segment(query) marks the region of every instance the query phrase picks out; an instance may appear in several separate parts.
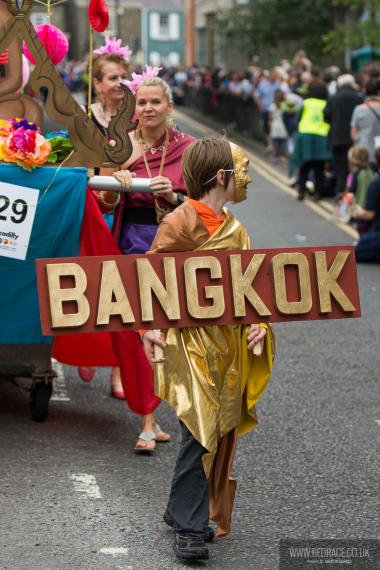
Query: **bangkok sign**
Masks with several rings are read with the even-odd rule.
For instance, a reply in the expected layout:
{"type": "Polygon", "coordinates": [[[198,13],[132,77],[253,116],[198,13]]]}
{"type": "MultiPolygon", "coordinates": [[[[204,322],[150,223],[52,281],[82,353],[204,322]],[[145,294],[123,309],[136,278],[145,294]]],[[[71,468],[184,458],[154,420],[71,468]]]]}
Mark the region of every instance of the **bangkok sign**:
{"type": "Polygon", "coordinates": [[[289,249],[204,251],[197,252],[49,259],[36,260],[42,328],[45,335],[141,329],[176,328],[247,323],[334,319],[360,317],[360,306],[354,248],[348,246],[289,249]]]}

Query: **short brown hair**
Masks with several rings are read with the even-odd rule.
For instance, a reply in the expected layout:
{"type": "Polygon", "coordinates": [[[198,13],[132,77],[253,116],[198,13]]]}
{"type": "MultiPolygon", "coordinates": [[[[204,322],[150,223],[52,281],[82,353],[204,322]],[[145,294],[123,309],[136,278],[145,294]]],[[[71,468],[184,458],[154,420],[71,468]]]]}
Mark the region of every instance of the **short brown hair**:
{"type": "Polygon", "coordinates": [[[350,148],[348,152],[348,159],[351,165],[360,169],[365,169],[369,167],[369,151],[364,147],[360,146],[356,146],[350,148]]]}
{"type": "Polygon", "coordinates": [[[130,72],[130,66],[128,62],[122,57],[116,54],[112,53],[108,53],[104,54],[99,54],[94,56],[92,74],[93,78],[99,80],[97,81],[102,81],[104,74],[103,68],[106,63],[114,63],[120,65],[126,72],[130,72]]]}
{"type": "MultiPolygon", "coordinates": [[[[223,137],[209,137],[196,140],[187,147],[182,157],[182,170],[186,188],[190,197],[196,200],[198,200],[205,195],[216,186],[216,178],[214,178],[220,169],[229,170],[234,169],[231,148],[229,142],[223,137]]],[[[231,172],[226,172],[225,181],[225,188],[227,187],[231,176],[231,172]]]]}

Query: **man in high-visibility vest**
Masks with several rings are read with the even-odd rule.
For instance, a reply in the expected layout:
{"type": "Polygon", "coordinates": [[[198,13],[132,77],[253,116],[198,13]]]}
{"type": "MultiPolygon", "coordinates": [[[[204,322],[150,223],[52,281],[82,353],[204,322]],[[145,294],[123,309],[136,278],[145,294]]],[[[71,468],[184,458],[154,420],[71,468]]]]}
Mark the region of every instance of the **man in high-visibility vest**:
{"type": "Polygon", "coordinates": [[[331,159],[331,154],[328,148],[328,134],[331,126],[325,122],[323,113],[327,103],[327,90],[324,85],[315,83],[309,87],[309,91],[308,95],[305,99],[300,114],[295,147],[292,159],[293,165],[299,168],[299,190],[298,199],[303,201],[306,189],[306,184],[310,171],[314,171],[315,189],[315,197],[318,201],[323,195],[324,177],[324,165],[326,161],[331,159]]]}

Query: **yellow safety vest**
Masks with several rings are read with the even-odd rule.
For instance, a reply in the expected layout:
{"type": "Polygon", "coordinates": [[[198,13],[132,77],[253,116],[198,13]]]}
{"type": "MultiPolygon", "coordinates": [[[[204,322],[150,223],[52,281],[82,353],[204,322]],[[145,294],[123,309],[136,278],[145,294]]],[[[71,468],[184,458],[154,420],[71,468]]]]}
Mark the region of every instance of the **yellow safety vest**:
{"type": "Polygon", "coordinates": [[[323,136],[327,136],[330,129],[330,125],[324,121],[323,111],[328,101],[314,98],[308,98],[304,100],[302,115],[298,127],[298,131],[301,133],[318,135],[323,136]]]}

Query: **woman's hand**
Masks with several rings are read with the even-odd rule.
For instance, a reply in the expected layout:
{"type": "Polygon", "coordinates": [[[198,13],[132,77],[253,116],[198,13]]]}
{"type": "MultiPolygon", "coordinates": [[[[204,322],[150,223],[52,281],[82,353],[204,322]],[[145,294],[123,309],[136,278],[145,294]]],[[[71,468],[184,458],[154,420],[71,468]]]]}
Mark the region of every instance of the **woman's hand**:
{"type": "Polygon", "coordinates": [[[154,346],[156,345],[163,349],[164,349],[166,345],[163,337],[161,333],[159,333],[155,330],[148,330],[143,334],[142,339],[144,350],[147,357],[149,361],[153,363],[164,362],[165,358],[156,359],[154,353],[154,346]]]}
{"type": "Polygon", "coordinates": [[[251,325],[247,335],[248,349],[250,350],[255,348],[259,343],[261,347],[261,353],[264,346],[264,339],[267,332],[267,329],[261,326],[255,324],[251,325]]]}
{"type": "Polygon", "coordinates": [[[128,189],[131,187],[133,178],[137,175],[136,174],[131,172],[128,170],[120,170],[118,171],[113,173],[113,175],[116,179],[124,188],[128,189]]]}
{"type": "Polygon", "coordinates": [[[173,205],[177,205],[177,194],[173,190],[173,185],[171,180],[166,177],[162,176],[157,176],[151,179],[151,191],[155,198],[163,197],[168,203],[173,205]]]}

